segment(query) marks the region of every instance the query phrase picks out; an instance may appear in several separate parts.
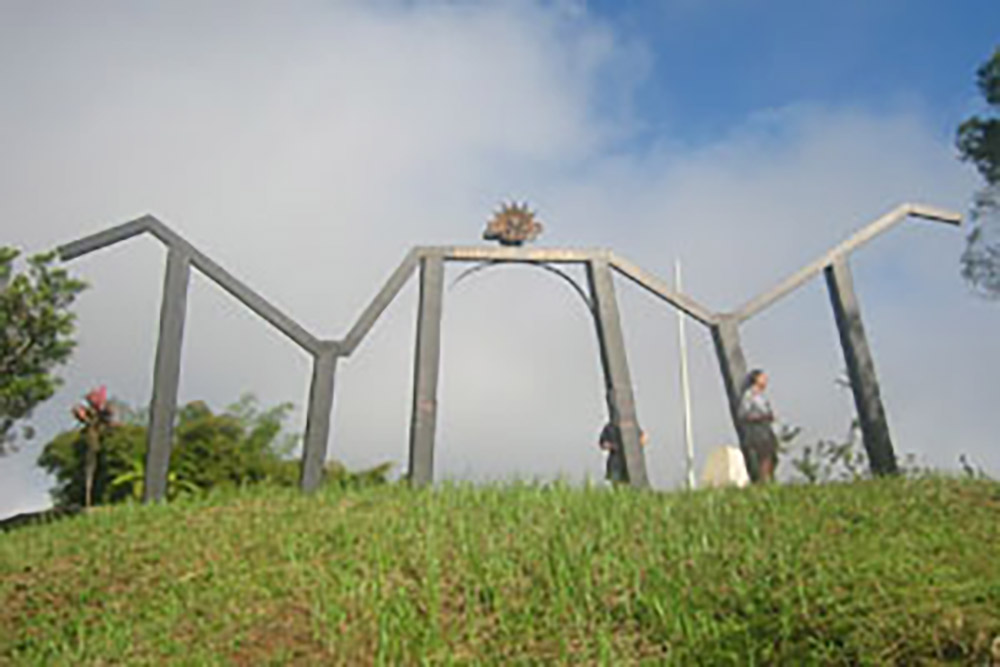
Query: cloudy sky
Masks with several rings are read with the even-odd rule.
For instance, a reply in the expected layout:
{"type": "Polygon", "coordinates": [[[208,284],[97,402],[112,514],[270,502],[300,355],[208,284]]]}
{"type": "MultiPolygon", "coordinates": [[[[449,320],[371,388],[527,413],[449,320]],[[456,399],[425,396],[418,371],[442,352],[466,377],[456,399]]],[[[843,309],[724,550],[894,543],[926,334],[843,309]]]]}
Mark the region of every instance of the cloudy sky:
{"type": "MultiPolygon", "coordinates": [[[[995,2],[666,0],[662,2],[255,2],[45,2],[10,0],[0,3],[0,242],[36,252],[151,212],[321,337],[340,338],[411,245],[475,243],[496,204],[511,197],[530,201],[547,227],[540,245],[610,247],[665,278],[681,258],[688,292],[714,310],[732,309],[899,203],[912,200],[963,211],[978,183],[975,172],[955,159],[954,127],[980,106],[973,71],[1000,42],[1000,6],[995,2]]],[[[446,297],[436,474],[440,478],[599,477],[604,466],[594,440],[605,416],[594,334],[583,306],[566,285],[538,269],[495,268],[449,289],[446,297]]],[[[852,263],[898,452],[953,470],[961,453],[999,474],[1000,305],[974,297],[958,275],[963,232],[914,221],[856,254],[852,263]]],[[[50,480],[33,464],[48,436],[72,426],[68,406],[96,383],[134,405],[148,402],[164,253],[156,241],[143,237],[76,261],[71,267],[93,285],[78,302],[80,348],[65,372],[66,388],[35,414],[41,437],[0,462],[0,515],[47,505],[50,480]]],[[[180,400],[203,399],[221,408],[251,390],[265,403],[305,403],[310,366],[306,355],[199,275],[191,283],[180,400]]],[[[843,363],[824,285],[818,280],[746,325],[743,339],[751,362],[772,372],[772,398],[783,421],[803,427],[802,443],[843,434],[852,416],[851,395],[835,385],[843,363]]],[[[405,470],[416,291],[412,281],[338,375],[331,455],[354,467],[392,461],[405,470]]],[[[623,281],[618,286],[641,422],[652,438],[647,460],[655,487],[674,488],[683,477],[675,314],[623,281]]],[[[733,439],[709,338],[692,322],[689,329],[697,457],[733,439]]]]}

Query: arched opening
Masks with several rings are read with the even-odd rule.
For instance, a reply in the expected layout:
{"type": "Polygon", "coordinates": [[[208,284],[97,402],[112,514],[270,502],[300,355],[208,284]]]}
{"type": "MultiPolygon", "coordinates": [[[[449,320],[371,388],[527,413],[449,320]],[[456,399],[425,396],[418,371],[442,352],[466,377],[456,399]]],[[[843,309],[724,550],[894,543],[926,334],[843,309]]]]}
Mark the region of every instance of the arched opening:
{"type": "Polygon", "coordinates": [[[485,481],[529,475],[545,479],[562,478],[577,481],[602,474],[603,456],[596,446],[596,437],[607,416],[604,382],[593,312],[582,266],[492,264],[454,267],[448,274],[444,292],[439,425],[435,446],[434,478],[458,478],[485,481]]]}

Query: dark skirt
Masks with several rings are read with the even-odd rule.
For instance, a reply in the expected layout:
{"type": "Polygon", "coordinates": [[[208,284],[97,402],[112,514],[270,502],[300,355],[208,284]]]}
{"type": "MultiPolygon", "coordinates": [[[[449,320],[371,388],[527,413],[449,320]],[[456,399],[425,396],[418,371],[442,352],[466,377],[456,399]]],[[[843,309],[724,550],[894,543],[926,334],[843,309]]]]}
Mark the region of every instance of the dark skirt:
{"type": "Polygon", "coordinates": [[[765,460],[777,461],[778,445],[777,439],[769,422],[744,422],[744,436],[743,451],[749,473],[755,480],[758,476],[760,463],[765,460]]]}
{"type": "Polygon", "coordinates": [[[620,447],[609,451],[606,464],[606,479],[614,483],[624,483],[628,481],[627,468],[624,452],[620,447]]]}

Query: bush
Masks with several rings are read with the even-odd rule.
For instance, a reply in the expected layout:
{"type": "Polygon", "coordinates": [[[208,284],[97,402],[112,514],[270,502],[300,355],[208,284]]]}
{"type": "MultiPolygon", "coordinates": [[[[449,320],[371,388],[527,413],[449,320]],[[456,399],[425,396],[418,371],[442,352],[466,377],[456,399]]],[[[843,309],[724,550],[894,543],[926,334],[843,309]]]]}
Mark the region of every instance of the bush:
{"type": "MultiPolygon", "coordinates": [[[[297,486],[299,479],[299,461],[289,458],[299,439],[284,432],[283,425],[293,406],[287,403],[262,410],[253,396],[246,395],[222,413],[215,414],[202,400],[189,403],[178,409],[168,482],[168,497],[205,490],[265,483],[289,487],[297,486]]],[[[111,428],[102,440],[94,482],[93,499],[95,504],[106,504],[141,498],[144,475],[147,430],[141,413],[118,403],[116,414],[122,415],[123,423],[111,428]]],[[[39,465],[57,478],[52,494],[57,506],[64,507],[83,502],[85,482],[86,442],[78,429],[60,434],[46,445],[38,461],[39,465]]],[[[334,461],[326,466],[324,477],[329,483],[352,488],[385,483],[391,464],[383,464],[369,470],[353,473],[334,461]]]]}

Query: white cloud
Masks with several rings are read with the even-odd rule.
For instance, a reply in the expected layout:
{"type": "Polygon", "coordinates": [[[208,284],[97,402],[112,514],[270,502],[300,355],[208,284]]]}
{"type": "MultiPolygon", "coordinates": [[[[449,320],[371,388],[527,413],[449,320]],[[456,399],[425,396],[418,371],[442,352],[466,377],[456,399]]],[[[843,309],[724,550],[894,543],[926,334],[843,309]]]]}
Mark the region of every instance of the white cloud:
{"type": "MultiPolygon", "coordinates": [[[[8,148],[0,170],[0,206],[6,241],[37,250],[148,211],[156,214],[321,336],[341,336],[411,244],[472,242],[500,196],[526,197],[540,207],[550,244],[609,245],[666,277],[676,255],[684,258],[688,289],[715,309],[733,307],[899,201],[916,199],[960,208],[972,181],[953,161],[947,137],[936,136],[916,113],[799,107],[758,114],[711,146],[694,150],[667,139],[640,152],[618,150],[616,140],[629,134],[629,80],[613,85],[621,73],[649,67],[640,49],[579,11],[524,3],[491,5],[240,5],[240,7],[97,5],[54,12],[26,5],[0,22],[0,141],[8,148]]],[[[448,292],[437,464],[441,475],[601,475],[601,460],[593,440],[603,418],[598,364],[590,324],[569,288],[531,269],[497,267],[448,292]]],[[[969,298],[957,277],[958,233],[908,228],[858,257],[858,283],[900,449],[953,465],[937,444],[945,437],[965,443],[972,456],[1000,470],[990,439],[998,424],[983,402],[1000,363],[983,332],[996,329],[998,310],[969,298]],[[934,296],[928,305],[908,293],[934,296]]],[[[81,348],[67,374],[67,388],[39,413],[48,433],[70,425],[66,406],[97,381],[135,403],[147,400],[163,259],[155,243],[145,239],[81,260],[75,265],[94,285],[80,302],[81,348]]],[[[309,361],[294,347],[201,279],[192,286],[181,399],[204,398],[221,406],[251,388],[266,402],[305,400],[309,361]]],[[[412,284],[338,374],[333,454],[357,466],[391,457],[405,468],[414,301],[412,284]]],[[[747,352],[773,370],[775,400],[789,419],[828,435],[846,425],[851,401],[832,386],[841,362],[822,286],[817,284],[746,328],[747,352]]],[[[654,438],[649,463],[660,487],[681,478],[673,315],[625,285],[620,286],[643,422],[654,438]]],[[[715,363],[705,337],[692,330],[697,431],[700,447],[730,440],[715,363]]],[[[1,465],[0,508],[13,507],[26,491],[6,481],[28,474],[36,452],[27,451],[1,465]]]]}

